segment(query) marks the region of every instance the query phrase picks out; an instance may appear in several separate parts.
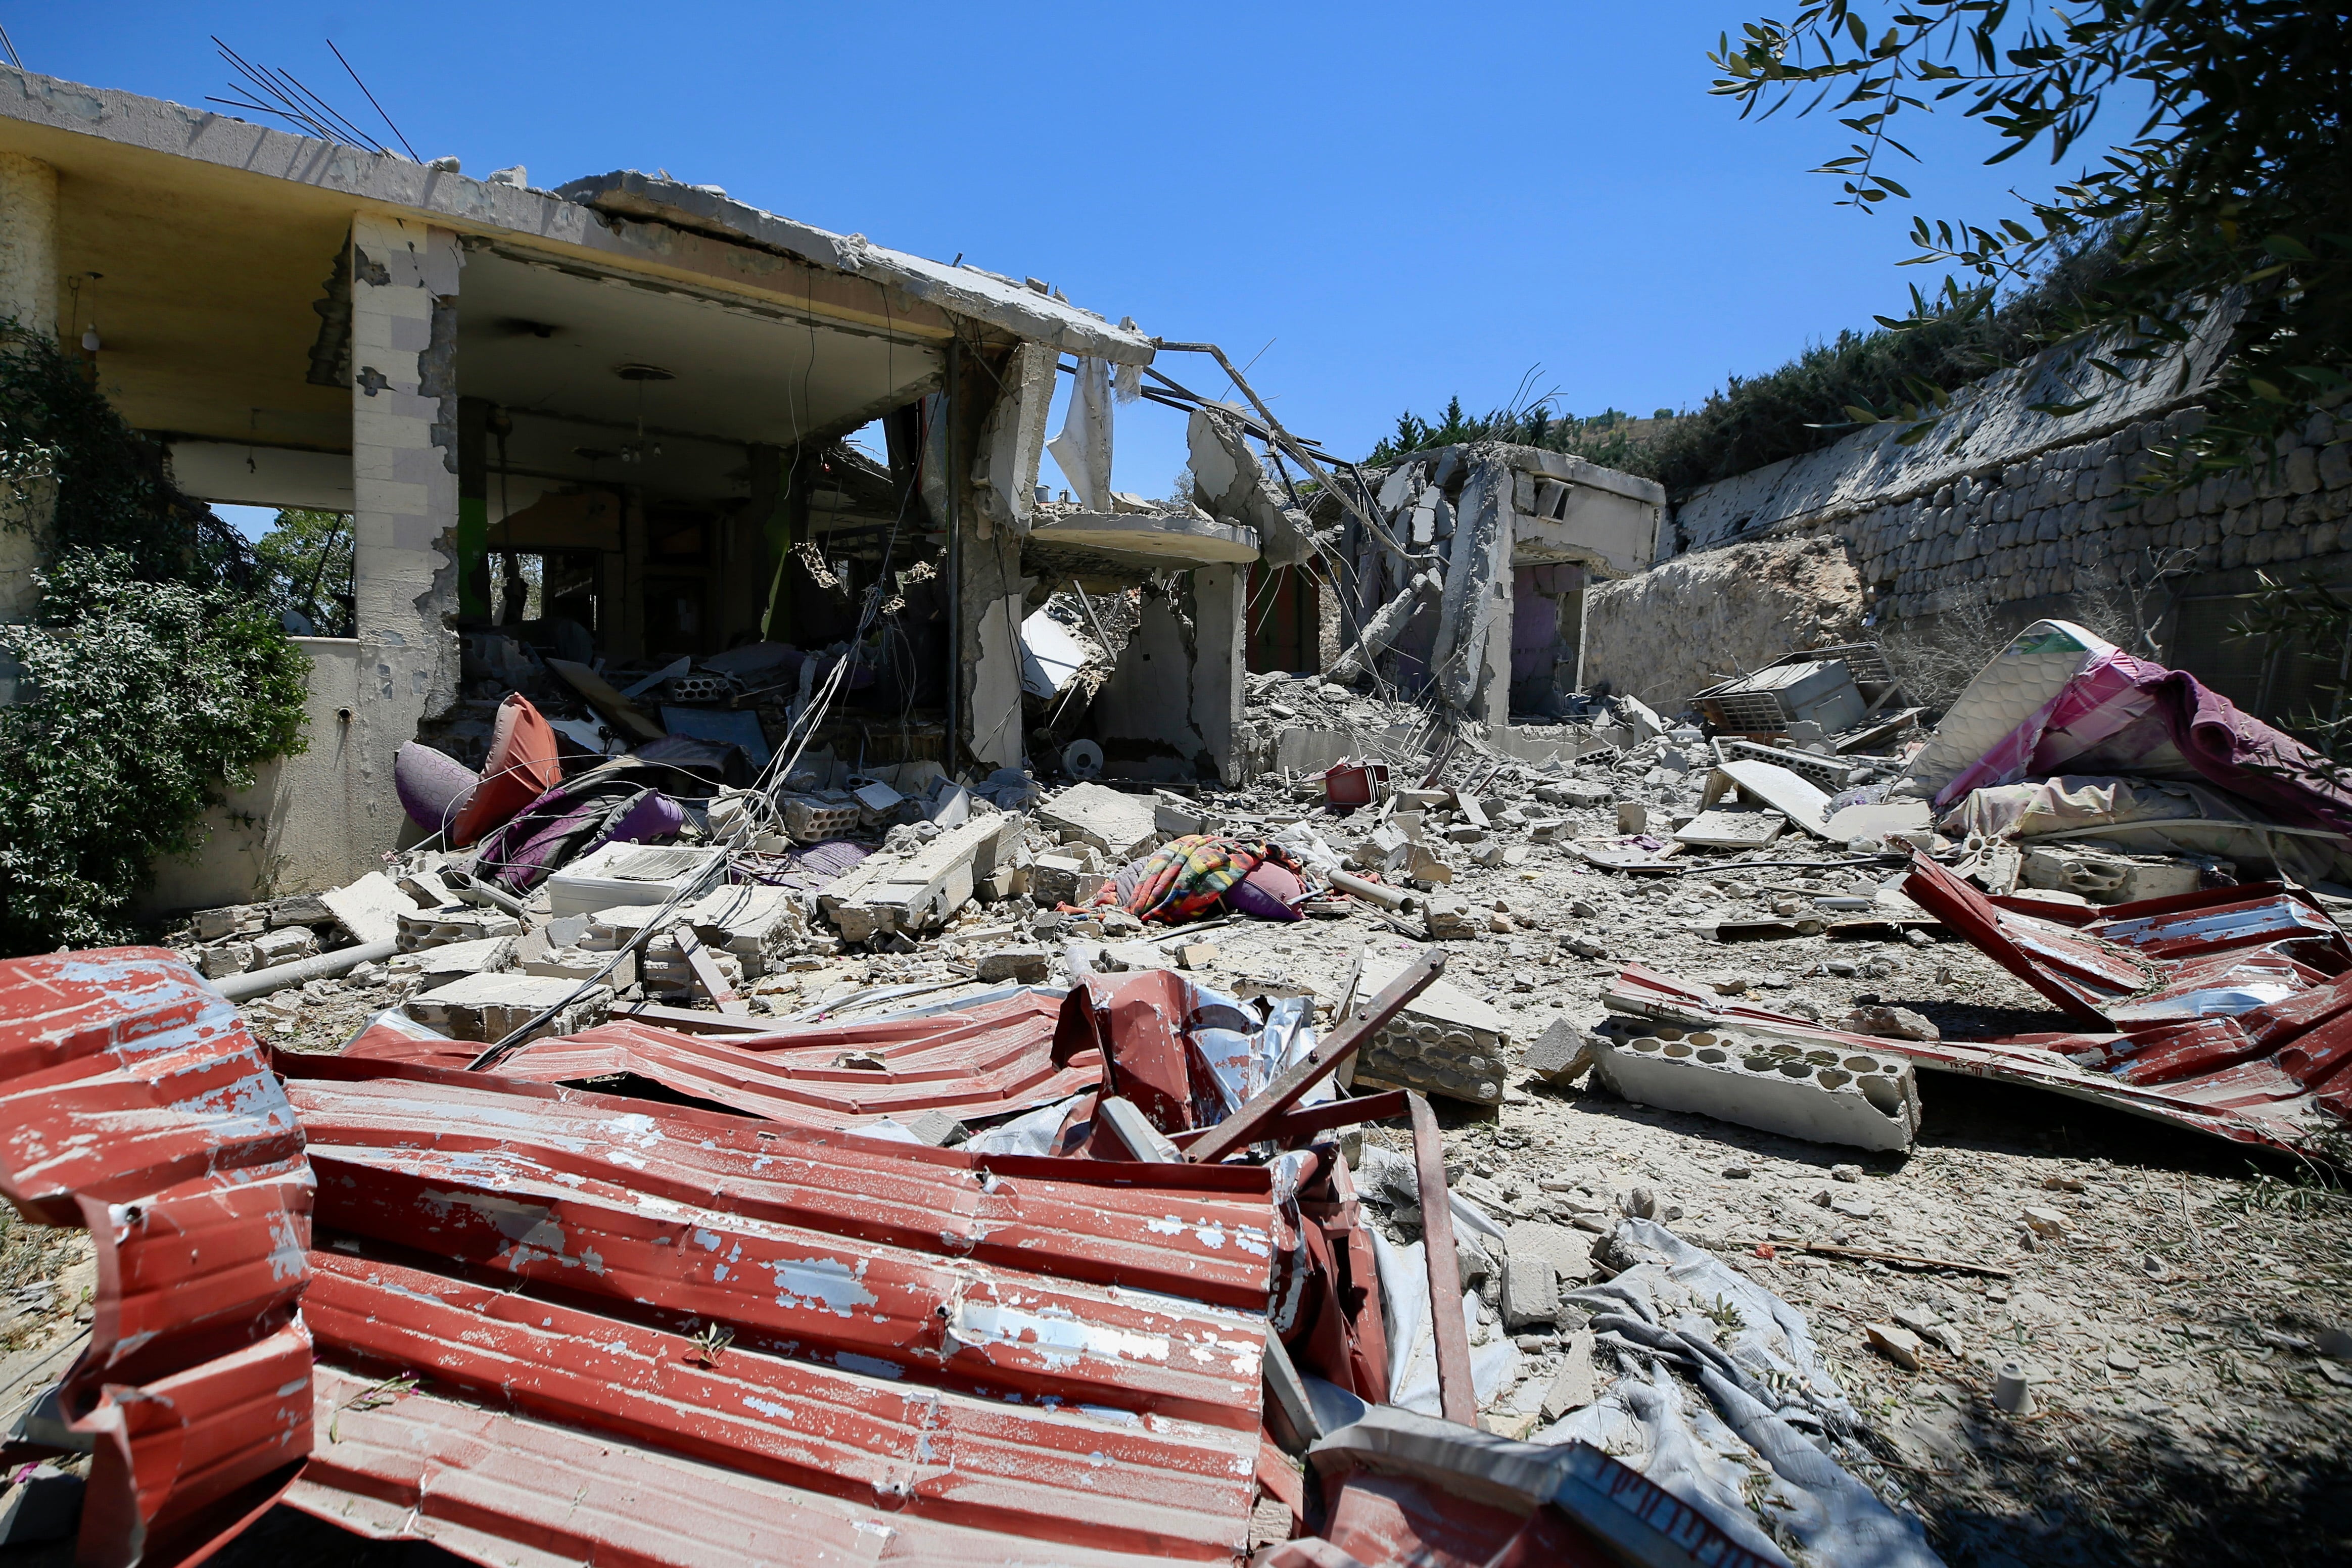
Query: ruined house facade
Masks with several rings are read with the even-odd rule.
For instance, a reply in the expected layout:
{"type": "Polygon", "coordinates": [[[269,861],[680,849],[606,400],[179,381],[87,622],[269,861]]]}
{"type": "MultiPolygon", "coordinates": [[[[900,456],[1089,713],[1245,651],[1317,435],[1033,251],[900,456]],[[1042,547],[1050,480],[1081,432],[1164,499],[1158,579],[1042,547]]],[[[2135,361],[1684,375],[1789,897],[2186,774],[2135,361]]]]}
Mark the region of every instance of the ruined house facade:
{"type": "Polygon", "coordinates": [[[1487,443],[1414,452],[1386,470],[1368,470],[1355,506],[1331,494],[1317,497],[1312,514],[1345,570],[1336,573],[1338,655],[1327,667],[1344,680],[1371,671],[1402,693],[1433,695],[1451,711],[1493,728],[1555,716],[1562,698],[1582,689],[1587,588],[1641,571],[1658,549],[1666,496],[1657,483],[1537,447],[1487,443]]]}
{"type": "Polygon", "coordinates": [[[2181,493],[2137,499],[2130,488],[2158,462],[2155,452],[2199,425],[2198,394],[2217,366],[2224,322],[2214,319],[2200,336],[2132,381],[2116,382],[2078,356],[2056,351],[1962,390],[1934,431],[1906,445],[1904,421],[1866,427],[1826,448],[1696,489],[1673,506],[1653,570],[1597,593],[1590,608],[1588,679],[1672,708],[1713,680],[1756,667],[1791,650],[1887,635],[1933,636],[1941,619],[1983,606],[2012,629],[2042,616],[2129,612],[2136,590],[2143,625],[2166,657],[2248,709],[2273,719],[2310,706],[2317,680],[2334,678],[2335,655],[2317,661],[2228,633],[2263,574],[2352,580],[2345,523],[2352,500],[2352,423],[2321,412],[2279,444],[2271,465],[2208,479],[2181,493]]]}
{"type": "MultiPolygon", "coordinates": [[[[299,639],[311,664],[307,747],[232,803],[198,864],[163,866],[159,906],[205,904],[342,883],[377,864],[404,830],[391,768],[395,750],[460,696],[498,684],[502,636],[588,664],[704,657],[760,638],[817,649],[851,635],[860,598],[887,569],[900,633],[889,702],[850,714],[843,746],[877,763],[926,757],[980,771],[1024,762],[1020,624],[1045,584],[1080,564],[1098,588],[1150,580],[1182,603],[1185,636],[1138,639],[1152,668],[1099,716],[1106,752],[1175,756],[1191,777],[1229,769],[1239,712],[1244,582],[1258,550],[1251,528],[1191,518],[1041,513],[1036,479],[1057,368],[1102,374],[1152,360],[1152,339],[1072,305],[1043,285],[929,260],[777,217],[709,188],[625,171],[541,190],[519,169],[483,178],[256,126],[221,114],[0,68],[0,308],[72,348],[96,301],[95,382],[131,425],[165,445],[179,486],[208,502],[319,508],[346,516],[354,568],[345,634],[299,639]],[[861,461],[838,438],[879,421],[888,463],[861,461]]],[[[0,565],[5,614],[26,614],[37,539],[0,565]]]]}

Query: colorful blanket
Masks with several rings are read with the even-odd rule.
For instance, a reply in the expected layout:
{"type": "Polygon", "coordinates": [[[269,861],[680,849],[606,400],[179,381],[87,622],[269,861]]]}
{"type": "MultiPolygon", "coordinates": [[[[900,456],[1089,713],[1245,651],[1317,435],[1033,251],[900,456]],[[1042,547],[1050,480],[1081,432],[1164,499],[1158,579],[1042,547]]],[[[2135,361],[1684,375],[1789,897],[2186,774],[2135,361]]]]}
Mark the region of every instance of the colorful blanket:
{"type": "Polygon", "coordinates": [[[1276,846],[1210,835],[1191,835],[1171,841],[1132,867],[1133,882],[1125,874],[1106,887],[1099,902],[1116,904],[1146,921],[1179,924],[1193,919],[1223,900],[1227,893],[1265,860],[1289,865],[1289,858],[1276,846]]]}

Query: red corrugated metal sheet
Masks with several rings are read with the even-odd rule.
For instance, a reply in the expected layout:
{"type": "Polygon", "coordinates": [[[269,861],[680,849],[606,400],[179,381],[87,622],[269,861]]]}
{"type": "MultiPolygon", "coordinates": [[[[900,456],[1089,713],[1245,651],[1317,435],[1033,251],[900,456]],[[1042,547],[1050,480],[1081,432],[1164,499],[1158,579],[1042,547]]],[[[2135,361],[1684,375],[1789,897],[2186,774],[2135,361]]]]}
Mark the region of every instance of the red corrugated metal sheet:
{"type": "Polygon", "coordinates": [[[939,1525],[1003,1531],[1047,1559],[1062,1547],[1223,1561],[1245,1544],[1258,1427],[1273,1203],[1264,1169],[974,1157],[440,1069],[289,1055],[289,1094],[309,1133],[320,1187],[316,1278],[308,1312],[323,1359],[367,1375],[413,1368],[441,1391],[939,1525]]]}
{"type": "Polygon", "coordinates": [[[89,1343],[60,1392],[65,1415],[96,1440],[79,1560],[84,1563],[171,1563],[201,1550],[274,1500],[311,1445],[310,1348],[297,1309],[306,1286],[312,1181],[295,1114],[233,1008],[169,951],[131,947],[0,962],[0,1190],[24,1215],[45,1223],[88,1226],[96,1244],[99,1282],[89,1343]]]}
{"type": "Polygon", "coordinates": [[[875,1564],[954,1564],[961,1568],[1007,1568],[1049,1563],[1081,1568],[1140,1568],[1167,1559],[1062,1542],[1047,1547],[1029,1537],[940,1521],[879,1499],[829,1496],[721,1464],[425,1389],[384,1389],[379,1378],[322,1366],[317,1375],[317,1427],[325,1436],[286,1500],[363,1536],[425,1541],[483,1563],[675,1565],[678,1568],[746,1568],[781,1563],[801,1568],[864,1568],[875,1564]]]}
{"type": "MultiPolygon", "coordinates": [[[[936,1109],[956,1116],[1000,1115],[1097,1087],[1101,1060],[1096,1051],[1054,1052],[1057,1000],[1028,994],[969,1010],[907,1019],[808,1026],[762,1034],[696,1036],[632,1021],[610,1023],[571,1037],[530,1042],[501,1061],[493,1071],[507,1077],[549,1082],[583,1082],[617,1075],[641,1076],[679,1094],[773,1121],[838,1128],[936,1109]]],[[[345,1055],[461,1067],[480,1047],[420,1041],[388,1029],[362,1034],[345,1055]]]]}
{"type": "Polygon", "coordinates": [[[1922,854],[1903,884],[1906,894],[2080,1023],[2130,1031],[2196,1017],[2230,1015],[2284,998],[2352,968],[2352,948],[2325,913],[2274,883],[2226,888],[2124,905],[2072,919],[2046,906],[2028,912],[2020,901],[1993,901],[1922,854]]]}

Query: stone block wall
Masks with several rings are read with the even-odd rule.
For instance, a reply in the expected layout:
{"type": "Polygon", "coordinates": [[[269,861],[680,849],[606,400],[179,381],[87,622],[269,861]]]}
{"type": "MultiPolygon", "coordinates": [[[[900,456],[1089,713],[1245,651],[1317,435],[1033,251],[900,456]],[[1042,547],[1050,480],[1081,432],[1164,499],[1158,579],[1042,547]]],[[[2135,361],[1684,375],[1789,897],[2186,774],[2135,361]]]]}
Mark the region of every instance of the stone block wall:
{"type": "Polygon", "coordinates": [[[1985,597],[1999,604],[2084,591],[2136,560],[2146,573],[2146,550],[2195,550],[2200,571],[2292,565],[2338,553],[2352,497],[2352,421],[2319,413],[2281,446],[2268,468],[2215,476],[2189,491],[2132,504],[2125,491],[2156,462],[2147,450],[2180,435],[2202,416],[2194,408],[2003,465],[1995,473],[1958,477],[1927,495],[1875,507],[1815,525],[1846,543],[1882,616],[1902,621],[1939,613],[1966,598],[1985,597]]]}

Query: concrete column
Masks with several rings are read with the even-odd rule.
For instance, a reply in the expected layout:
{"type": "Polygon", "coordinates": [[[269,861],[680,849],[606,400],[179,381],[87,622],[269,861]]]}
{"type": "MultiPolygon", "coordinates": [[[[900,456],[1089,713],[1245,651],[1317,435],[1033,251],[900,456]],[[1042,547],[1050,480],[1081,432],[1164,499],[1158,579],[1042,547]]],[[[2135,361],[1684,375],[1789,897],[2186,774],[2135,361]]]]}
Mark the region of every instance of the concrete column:
{"type": "Polygon", "coordinates": [[[337,834],[352,876],[373,867],[397,841],[405,821],[394,792],[391,763],[399,745],[414,737],[419,719],[445,710],[456,695],[459,669],[457,639],[449,622],[457,600],[458,413],[455,382],[456,308],[462,253],[454,234],[413,222],[361,214],[352,225],[352,472],[358,693],[349,719],[330,734],[312,727],[310,747],[336,749],[341,800],[293,802],[304,818],[339,812],[340,821],[320,823],[320,831],[337,834]]]}
{"type": "MultiPolygon", "coordinates": [[[[52,165],[19,154],[0,152],[0,316],[13,317],[21,329],[45,339],[55,339],[58,324],[58,177],[52,165]]],[[[0,525],[0,621],[22,622],[32,616],[38,601],[31,573],[42,562],[55,497],[50,483],[44,481],[24,500],[0,499],[10,513],[0,525]]],[[[0,659],[0,705],[15,701],[16,666],[14,660],[0,659]]]]}
{"type": "Polygon", "coordinates": [[[12,316],[24,329],[52,338],[58,329],[58,205],[57,172],[51,165],[18,153],[0,153],[0,315],[12,316]]]}
{"type": "Polygon", "coordinates": [[[946,412],[949,482],[955,486],[953,641],[957,660],[957,741],[973,764],[984,769],[1022,766],[1025,755],[1018,635],[1029,584],[1020,569],[1021,540],[1010,522],[1011,490],[991,500],[985,434],[1013,416],[1006,402],[1021,399],[1025,382],[1016,368],[1028,361],[1016,350],[1008,364],[993,370],[971,352],[956,355],[946,412]],[[998,503],[1009,507],[1002,527],[987,508],[998,503]]]}
{"type": "Polygon", "coordinates": [[[1233,788],[1242,782],[1237,770],[1235,741],[1242,723],[1244,695],[1247,566],[1242,564],[1197,568],[1192,575],[1195,637],[1188,679],[1189,709],[1192,727],[1198,732],[1223,785],[1233,788]]]}

